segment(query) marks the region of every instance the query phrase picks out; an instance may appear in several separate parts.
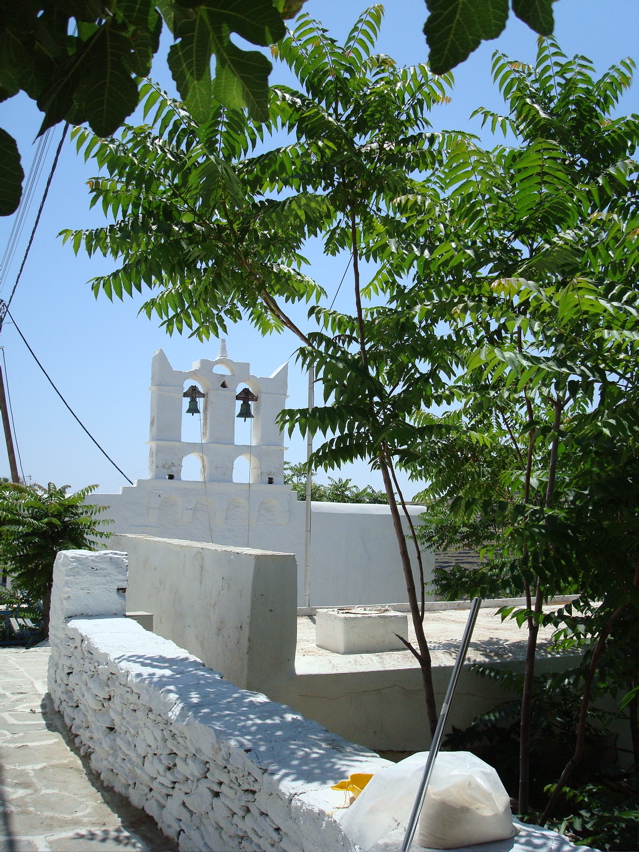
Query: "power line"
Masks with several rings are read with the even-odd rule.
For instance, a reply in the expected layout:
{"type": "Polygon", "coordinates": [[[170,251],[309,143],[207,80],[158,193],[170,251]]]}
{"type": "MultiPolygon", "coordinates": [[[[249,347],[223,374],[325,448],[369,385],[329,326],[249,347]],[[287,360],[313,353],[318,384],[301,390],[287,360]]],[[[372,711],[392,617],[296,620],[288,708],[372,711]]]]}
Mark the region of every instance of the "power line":
{"type": "Polygon", "coordinates": [[[30,166],[25,182],[19,206],[16,215],[13,220],[12,226],[4,253],[0,262],[0,290],[2,289],[20,239],[37,184],[52,140],[53,129],[49,127],[44,136],[39,137],[35,154],[30,166]]]}
{"type": "Polygon", "coordinates": [[[62,135],[55,154],[53,162],[45,187],[36,218],[22,261],[18,274],[9,298],[6,303],[6,313],[14,296],[28,257],[40,220],[52,181],[59,159],[64,141],[68,130],[69,124],[65,123],[62,135]]]}
{"type": "MultiPolygon", "coordinates": [[[[25,345],[58,396],[83,430],[100,451],[122,476],[133,486],[132,481],[107,453],[80,420],[56,386],[42,364],[37,357],[19,328],[9,310],[31,249],[49,191],[59,160],[69,126],[68,121],[64,127],[47,180],[27,246],[11,293],[7,302],[0,301],[0,332],[6,315],[9,316],[25,345]]],[[[11,233],[2,261],[2,278],[6,272],[23,226],[25,218],[49,144],[48,133],[44,143],[37,148],[35,162],[30,169],[25,188],[24,203],[21,208],[11,233]]],[[[9,405],[14,434],[15,428],[10,398],[9,405]]],[[[18,450],[23,481],[24,475],[20,454],[18,450]]]]}
{"type": "Polygon", "coordinates": [[[4,307],[6,315],[8,315],[21,338],[32,356],[42,371],[52,387],[64,404],[68,410],[87,435],[100,451],[107,459],[132,486],[134,482],[129,478],[107,453],[84,425],[72,409],[54,383],[42,364],[37,357],[19,328],[8,309],[8,306],[0,305],[0,308],[4,307]]]}
{"type": "Polygon", "coordinates": [[[338,295],[340,291],[351,263],[353,259],[353,253],[351,252],[348,262],[346,266],[341,280],[339,284],[330,306],[329,310],[332,310],[338,295]]]}

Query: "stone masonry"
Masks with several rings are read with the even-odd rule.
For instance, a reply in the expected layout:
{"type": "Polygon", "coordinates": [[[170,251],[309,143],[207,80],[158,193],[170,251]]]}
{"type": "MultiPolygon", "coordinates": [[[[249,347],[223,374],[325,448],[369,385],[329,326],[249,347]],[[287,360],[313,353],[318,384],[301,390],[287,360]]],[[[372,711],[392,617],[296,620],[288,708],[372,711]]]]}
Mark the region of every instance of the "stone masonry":
{"type": "Polygon", "coordinates": [[[175,644],[148,632],[124,615],[127,566],[125,555],[111,551],[95,553],[68,551],[57,555],[51,615],[51,652],[49,688],[55,707],[62,713],[78,745],[102,780],[152,816],[167,835],[177,840],[180,850],[195,852],[230,850],[284,850],[288,852],[351,852],[356,849],[330,813],[344,802],[342,795],[331,790],[331,785],[357,771],[377,772],[389,763],[366,749],[353,745],[265,696],[237,688],[175,644]]]}

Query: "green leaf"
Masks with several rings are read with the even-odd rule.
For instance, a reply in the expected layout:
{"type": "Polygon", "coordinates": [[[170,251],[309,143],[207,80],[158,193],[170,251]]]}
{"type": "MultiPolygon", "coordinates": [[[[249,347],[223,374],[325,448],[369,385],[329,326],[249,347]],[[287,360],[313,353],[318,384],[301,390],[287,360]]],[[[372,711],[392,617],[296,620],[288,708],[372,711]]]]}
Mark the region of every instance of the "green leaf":
{"type": "Polygon", "coordinates": [[[75,54],[58,67],[48,87],[42,92],[37,101],[38,107],[45,115],[42,123],[38,132],[38,136],[42,135],[46,130],[65,118],[73,108],[77,90],[82,81],[85,70],[83,66],[83,58],[75,54]]]}
{"type": "Polygon", "coordinates": [[[509,11],[508,0],[430,0],[425,0],[430,14],[423,29],[430,49],[429,60],[431,70],[436,74],[444,74],[463,61],[477,48],[482,41],[497,38],[505,28],[509,11]]]}
{"type": "Polygon", "coordinates": [[[249,115],[256,120],[265,121],[268,116],[268,77],[272,68],[270,61],[262,54],[257,51],[242,51],[229,41],[224,48],[218,47],[216,71],[213,90],[220,102],[231,108],[247,107],[249,115]]]}
{"type": "Polygon", "coordinates": [[[275,5],[284,20],[288,20],[296,17],[301,10],[306,0],[274,0],[275,5]]]}
{"type": "Polygon", "coordinates": [[[116,17],[120,17],[133,27],[141,29],[152,29],[155,24],[155,19],[157,15],[154,10],[151,0],[117,0],[117,5],[115,11],[116,17]]]}
{"type": "Polygon", "coordinates": [[[168,58],[168,63],[178,90],[187,108],[197,122],[203,124],[208,120],[212,107],[212,93],[210,63],[214,45],[210,28],[206,16],[202,14],[197,15],[180,26],[180,41],[170,47],[168,58]]]}
{"type": "Polygon", "coordinates": [[[276,42],[283,38],[286,32],[286,28],[280,15],[271,0],[253,0],[249,3],[244,0],[210,0],[206,4],[210,18],[215,21],[217,25],[223,25],[253,44],[267,46],[276,42]]]}
{"type": "Polygon", "coordinates": [[[24,173],[21,163],[21,159],[15,139],[4,130],[0,128],[0,215],[4,216],[11,215],[18,208],[22,192],[22,184],[24,173]]]}
{"type": "Polygon", "coordinates": [[[105,27],[94,43],[90,54],[91,62],[91,70],[83,84],[78,96],[79,102],[93,131],[99,136],[104,137],[112,135],[120,126],[126,117],[134,111],[138,102],[138,86],[131,76],[128,63],[130,47],[128,39],[123,35],[105,27]]]}
{"type": "Polygon", "coordinates": [[[23,40],[19,39],[14,32],[7,28],[3,28],[0,32],[0,86],[8,92],[8,96],[13,96],[24,87],[25,78],[29,73],[32,63],[32,59],[23,40]]]}
{"type": "MultiPolygon", "coordinates": [[[[228,108],[248,108],[250,115],[258,120],[265,120],[268,113],[268,79],[272,66],[268,59],[259,52],[241,50],[230,39],[230,26],[220,24],[221,20],[232,20],[237,27],[237,22],[226,8],[226,15],[221,14],[220,8],[213,9],[209,2],[195,8],[193,18],[181,24],[178,33],[182,39],[169,50],[169,65],[179,91],[189,111],[194,110],[193,115],[199,123],[204,124],[210,115],[213,102],[212,93],[228,108]],[[216,71],[214,84],[211,88],[210,60],[213,52],[216,57],[216,71]]],[[[243,28],[246,33],[254,36],[251,40],[263,43],[258,39],[271,38],[271,32],[267,27],[255,28],[255,21],[252,26],[243,28]]],[[[236,5],[230,1],[229,8],[236,5]]]]}
{"type": "Polygon", "coordinates": [[[555,0],[512,0],[512,7],[515,14],[518,17],[536,32],[541,35],[548,36],[552,35],[554,28],[554,19],[552,7],[555,0]]]}

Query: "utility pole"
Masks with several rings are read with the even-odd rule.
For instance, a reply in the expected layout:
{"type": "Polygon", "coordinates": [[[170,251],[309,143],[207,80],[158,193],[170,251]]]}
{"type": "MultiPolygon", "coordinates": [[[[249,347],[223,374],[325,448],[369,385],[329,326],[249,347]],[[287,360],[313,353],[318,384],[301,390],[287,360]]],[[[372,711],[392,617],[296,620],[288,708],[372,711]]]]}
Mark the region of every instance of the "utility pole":
{"type": "MultiPolygon", "coordinates": [[[[6,397],[2,370],[0,367],[0,407],[10,469],[12,482],[19,483],[20,479],[17,466],[6,397]]],[[[0,333],[2,330],[3,325],[8,309],[8,304],[0,299],[0,333]]]]}
{"type": "MultiPolygon", "coordinates": [[[[304,576],[304,607],[310,607],[310,571],[311,549],[311,507],[312,485],[312,472],[310,466],[310,457],[312,453],[312,435],[310,429],[307,430],[307,463],[309,466],[307,471],[305,503],[305,553],[304,576]]],[[[314,406],[314,384],[315,380],[314,371],[314,366],[310,364],[308,375],[308,407],[310,411],[314,406]]]]}
{"type": "Polygon", "coordinates": [[[17,467],[16,458],[11,430],[2,371],[0,366],[0,409],[4,431],[11,474],[12,482],[17,483],[21,482],[17,467]]]}

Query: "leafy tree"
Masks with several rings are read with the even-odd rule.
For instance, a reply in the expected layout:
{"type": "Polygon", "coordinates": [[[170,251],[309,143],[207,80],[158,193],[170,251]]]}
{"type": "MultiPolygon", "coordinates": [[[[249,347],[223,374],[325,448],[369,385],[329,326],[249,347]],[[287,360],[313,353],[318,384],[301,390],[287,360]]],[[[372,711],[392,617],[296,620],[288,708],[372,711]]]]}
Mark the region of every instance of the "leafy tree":
{"type": "MultiPolygon", "coordinates": [[[[534,69],[496,54],[493,68],[509,108],[506,117],[479,110],[485,122],[513,133],[520,146],[485,152],[461,142],[442,178],[452,208],[436,249],[419,260],[420,298],[431,307],[436,298],[441,318],[459,343],[453,391],[459,410],[438,417],[428,412],[417,417],[426,437],[405,460],[417,474],[430,476],[431,485],[422,498],[437,502],[440,516],[427,532],[431,543],[481,547],[485,569],[468,576],[468,590],[489,589],[504,576],[519,583],[527,598],[527,608],[512,614],[529,627],[521,722],[519,808],[528,810],[528,763],[536,640],[546,597],[569,589],[583,592],[582,605],[593,616],[572,622],[570,641],[578,644],[582,633],[594,644],[583,683],[582,706],[575,757],[559,787],[559,792],[581,757],[593,684],[618,620],[637,599],[637,510],[610,498],[615,488],[632,495],[637,451],[637,273],[639,269],[636,192],[638,168],[631,158],[639,140],[639,116],[612,119],[609,114],[631,81],[633,64],[627,59],[596,80],[588,59],[567,59],[552,41],[542,43],[534,69]]],[[[421,216],[422,233],[428,234],[433,222],[421,216]]]]}
{"type": "Polygon", "coordinates": [[[98,516],[105,508],[85,503],[86,497],[98,487],[90,486],[71,494],[67,494],[69,486],[56,487],[52,482],[47,487],[5,481],[0,481],[0,560],[4,573],[11,577],[13,585],[26,593],[31,600],[41,600],[43,604],[44,635],[48,634],[50,601],[55,557],[59,551],[71,549],[95,549],[96,540],[107,538],[109,534],[101,530],[98,516]]]}
{"type": "Polygon", "coordinates": [[[382,12],[376,7],[364,14],[341,48],[306,16],[275,52],[299,74],[300,89],[274,88],[269,122],[260,126],[244,115],[219,110],[217,124],[198,127],[180,108],[149,87],[145,94],[159,132],[147,127],[126,129],[123,140],[101,142],[81,131],[78,142],[109,174],[92,182],[93,200],[120,219],[106,229],[65,234],[75,247],[124,259],[120,269],[92,283],[111,297],[154,288],[145,310],[159,315],[166,328],[205,337],[245,314],[264,332],[287,327],[303,341],[298,357],[322,379],[324,405],[282,413],[282,424],[324,434],[327,440],[315,451],[313,463],[330,469],[360,457],[380,469],[397,534],[418,643],[412,650],[421,665],[431,725],[436,718],[428,647],[423,632],[423,578],[414,569],[400,523],[405,504],[394,475],[396,463],[432,480],[431,491],[484,549],[485,561],[521,584],[529,602],[516,616],[527,625],[529,637],[522,702],[520,808],[526,811],[531,708],[537,634],[545,597],[578,582],[587,596],[615,576],[592,627],[593,652],[581,699],[587,716],[592,684],[617,623],[634,599],[632,512],[627,520],[628,536],[614,538],[624,557],[604,571],[589,549],[587,533],[596,517],[611,534],[617,528],[601,497],[585,500],[580,471],[601,470],[602,495],[611,480],[603,438],[611,436],[616,451],[634,453],[636,434],[637,251],[636,166],[631,157],[638,140],[638,117],[611,119],[609,114],[631,79],[632,63],[624,62],[596,81],[587,59],[567,60],[552,42],[543,42],[535,69],[497,55],[493,69],[510,108],[506,116],[479,111],[490,126],[512,131],[520,145],[486,151],[464,134],[433,134],[424,115],[446,92],[425,68],[403,69],[371,53],[382,12]],[[304,240],[320,235],[329,254],[349,253],[354,312],[345,314],[321,305],[323,290],[302,272],[304,240]],[[287,314],[281,302],[308,299],[317,330],[302,330],[287,314]],[[254,147],[272,130],[290,132],[293,141],[257,154],[254,147]],[[440,418],[431,413],[436,406],[459,410],[440,418]],[[459,449],[470,464],[460,465],[459,449]]]}
{"type": "Polygon", "coordinates": [[[314,365],[332,406],[318,406],[307,420],[308,412],[283,414],[290,424],[334,434],[329,447],[317,452],[317,463],[334,466],[360,456],[381,470],[398,540],[419,645],[412,649],[422,668],[431,728],[437,721],[428,647],[423,630],[423,574],[418,547],[416,580],[399,513],[411,519],[395,481],[391,443],[411,436],[406,419],[417,403],[406,391],[414,378],[419,383],[415,392],[429,396],[440,382],[435,375],[422,377],[416,364],[422,358],[408,341],[393,375],[386,375],[387,349],[397,341],[399,332],[380,321],[375,345],[366,338],[362,299],[383,291],[406,272],[406,254],[392,250],[405,231],[400,199],[422,191],[417,174],[431,173],[443,162],[445,137],[432,132],[425,114],[445,99],[448,79],[434,78],[424,65],[400,69],[390,57],[372,54],[383,13],[381,6],[373,6],[361,16],[341,46],[317,23],[303,14],[297,27],[273,50],[298,76],[299,88],[273,87],[269,120],[261,125],[246,114],[215,107],[214,120],[200,127],[180,107],[149,86],[145,91],[147,113],[157,105],[153,127],[125,128],[122,139],[99,141],[84,130],[78,133],[79,146],[110,173],[91,182],[93,201],[120,219],[108,228],[64,234],[76,248],[124,259],[119,269],[93,281],[94,290],[117,298],[148,286],[156,291],[144,306],[149,315],[157,312],[168,332],[187,330],[202,338],[224,331],[226,322],[246,316],[263,332],[288,328],[304,343],[299,358],[314,365]],[[350,256],[355,316],[344,317],[318,305],[325,291],[303,272],[305,242],[312,237],[322,238],[327,254],[350,256]],[[284,310],[283,301],[311,301],[310,317],[318,331],[302,330],[284,310]],[[288,142],[268,148],[265,133],[288,133],[288,142]],[[375,273],[365,289],[361,269],[364,260],[374,264],[375,273]],[[263,140],[267,149],[255,154],[255,146],[263,140]]]}
{"type": "MultiPolygon", "coordinates": [[[[387,504],[386,491],[375,490],[369,485],[362,488],[352,483],[351,479],[329,477],[329,481],[327,485],[311,481],[311,500],[322,502],[373,504],[387,504]]],[[[284,463],[284,483],[290,485],[297,495],[299,500],[306,501],[306,490],[307,468],[305,463],[294,464],[284,463]]]]}
{"type": "MultiPolygon", "coordinates": [[[[247,107],[256,118],[267,117],[269,61],[261,52],[241,49],[230,38],[235,33],[252,44],[266,46],[284,37],[284,19],[295,16],[305,0],[225,0],[215,3],[201,0],[4,0],[0,12],[0,101],[25,91],[45,115],[39,133],[63,120],[75,125],[86,122],[98,136],[111,136],[137,107],[139,79],[149,74],[164,22],[175,38],[168,57],[169,67],[186,108],[202,123],[209,118],[214,97],[228,107],[247,107]],[[211,76],[211,57],[216,56],[215,78],[211,76]]],[[[19,204],[23,174],[16,142],[5,130],[0,131],[0,215],[11,215],[19,204]]]]}
{"type": "MultiPolygon", "coordinates": [[[[284,36],[283,20],[295,17],[306,0],[224,0],[220,3],[197,0],[28,0],[5,0],[0,11],[0,100],[5,100],[23,89],[45,115],[40,132],[64,119],[74,125],[86,122],[99,137],[113,134],[138,105],[138,79],[149,74],[164,22],[176,40],[169,53],[169,66],[184,104],[199,123],[210,118],[213,98],[231,108],[247,107],[254,117],[265,117],[270,63],[261,52],[239,49],[230,38],[235,33],[250,43],[263,46],[276,42],[284,36]],[[211,77],[211,57],[216,56],[215,78],[211,77]]],[[[470,54],[483,40],[496,38],[505,27],[509,12],[509,0],[426,0],[430,14],[424,29],[430,49],[430,63],[434,73],[445,74],[470,54]]],[[[16,141],[0,128],[0,215],[11,215],[19,205],[23,173],[16,141]]],[[[513,12],[542,36],[553,32],[552,0],[512,0],[513,12]]]]}

